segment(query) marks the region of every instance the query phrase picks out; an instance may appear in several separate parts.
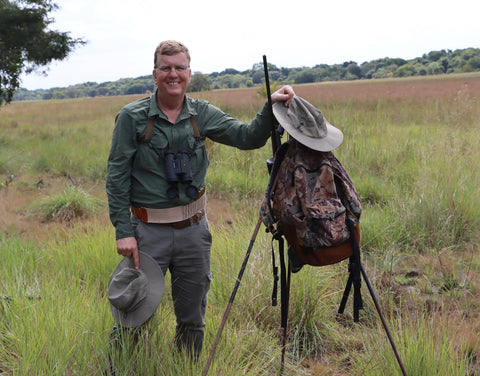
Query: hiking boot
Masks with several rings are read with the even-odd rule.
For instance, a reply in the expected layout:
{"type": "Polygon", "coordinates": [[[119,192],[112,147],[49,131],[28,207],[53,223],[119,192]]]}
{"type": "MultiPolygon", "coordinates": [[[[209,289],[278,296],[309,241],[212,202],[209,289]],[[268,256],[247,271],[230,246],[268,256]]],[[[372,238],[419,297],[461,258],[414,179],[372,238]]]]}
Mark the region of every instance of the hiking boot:
{"type": "Polygon", "coordinates": [[[126,328],[116,325],[112,329],[109,340],[108,359],[108,364],[106,369],[104,370],[103,375],[115,376],[115,368],[113,364],[113,360],[114,352],[121,351],[123,350],[125,345],[127,344],[130,346],[135,347],[138,343],[143,331],[143,327],[130,328],[126,328]]]}

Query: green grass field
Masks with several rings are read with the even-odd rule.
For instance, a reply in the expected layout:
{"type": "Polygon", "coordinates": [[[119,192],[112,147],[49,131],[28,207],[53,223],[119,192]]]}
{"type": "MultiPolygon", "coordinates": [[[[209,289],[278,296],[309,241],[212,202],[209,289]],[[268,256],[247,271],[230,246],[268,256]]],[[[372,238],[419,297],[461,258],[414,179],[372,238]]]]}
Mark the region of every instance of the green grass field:
{"type": "MultiPolygon", "coordinates": [[[[297,93],[319,108],[329,121],[345,133],[344,143],[334,152],[349,172],[362,200],[362,259],[409,376],[461,376],[480,375],[480,253],[480,75],[470,74],[435,78],[326,83],[293,87],[297,93]]],[[[137,96],[15,103],[0,109],[0,255],[0,375],[100,375],[107,364],[108,336],[114,323],[106,296],[108,278],[121,258],[116,253],[113,229],[108,220],[105,190],[106,161],[116,112],[137,96]]],[[[137,348],[127,348],[116,360],[118,375],[201,375],[258,218],[258,210],[268,179],[265,162],[271,153],[270,144],[256,151],[238,151],[209,141],[208,212],[213,237],[212,260],[213,280],[209,297],[204,352],[196,364],[175,350],[173,340],[175,323],[168,281],[164,297],[137,348]]],[[[288,340],[285,375],[402,375],[365,284],[362,289],[365,305],[358,324],[352,323],[350,299],[344,318],[335,317],[347,277],[346,262],[322,268],[306,267],[292,277],[288,340]]],[[[282,348],[279,333],[280,309],[270,305],[273,282],[269,235],[261,230],[257,239],[208,375],[279,375],[282,348]]],[[[265,101],[253,88],[195,94],[248,122],[265,101]]]]}

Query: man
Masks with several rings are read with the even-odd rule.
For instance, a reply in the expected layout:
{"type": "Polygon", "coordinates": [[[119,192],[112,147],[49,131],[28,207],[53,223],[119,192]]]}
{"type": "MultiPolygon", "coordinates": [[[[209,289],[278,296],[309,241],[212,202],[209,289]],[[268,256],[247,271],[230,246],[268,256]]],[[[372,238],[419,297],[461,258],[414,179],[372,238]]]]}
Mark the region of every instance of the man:
{"type": "MultiPolygon", "coordinates": [[[[251,123],[247,124],[234,119],[205,101],[190,98],[185,95],[191,76],[189,51],[184,45],[176,41],[165,41],[160,43],[155,52],[153,78],[158,90],[150,97],[138,100],[124,107],[117,116],[108,163],[108,170],[106,188],[108,197],[111,220],[116,230],[117,252],[121,255],[133,258],[135,267],[139,267],[139,249],[155,259],[165,275],[168,269],[171,274],[174,307],[177,323],[175,339],[177,346],[192,350],[195,357],[200,354],[203,342],[207,296],[211,280],[210,263],[211,237],[205,212],[206,196],[204,192],[205,177],[209,162],[204,143],[204,138],[243,149],[259,148],[265,144],[269,136],[272,113],[266,104],[251,123]]],[[[294,95],[293,89],[286,85],[272,94],[272,103],[283,102],[288,107],[294,95]]]]}

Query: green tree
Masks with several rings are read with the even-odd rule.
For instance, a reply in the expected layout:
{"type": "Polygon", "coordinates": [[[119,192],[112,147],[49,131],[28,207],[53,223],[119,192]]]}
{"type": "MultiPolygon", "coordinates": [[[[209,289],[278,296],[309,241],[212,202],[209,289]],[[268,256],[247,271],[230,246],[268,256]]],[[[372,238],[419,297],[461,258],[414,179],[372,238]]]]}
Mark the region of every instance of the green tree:
{"type": "Polygon", "coordinates": [[[436,61],[435,61],[433,62],[432,62],[428,65],[427,70],[428,74],[435,75],[444,73],[443,66],[436,61]]]}
{"type": "Polygon", "coordinates": [[[206,91],[210,90],[210,83],[207,76],[206,76],[199,72],[195,72],[192,76],[190,84],[188,88],[189,93],[190,92],[195,92],[206,91]]]}
{"type": "Polygon", "coordinates": [[[413,76],[416,74],[416,70],[414,65],[410,64],[406,64],[401,66],[394,72],[394,76],[397,77],[406,77],[413,76]]]}
{"type": "Polygon", "coordinates": [[[265,75],[264,71],[258,70],[252,75],[252,78],[251,78],[254,84],[258,84],[262,83],[265,77],[265,75]]]}
{"type": "Polygon", "coordinates": [[[298,73],[294,81],[296,84],[309,83],[310,83],[315,81],[315,77],[313,71],[309,69],[303,69],[302,71],[298,73]]]}
{"type": "Polygon", "coordinates": [[[136,94],[142,94],[146,92],[146,90],[145,86],[139,83],[134,83],[132,84],[126,88],[125,92],[127,95],[136,94]]]}
{"type": "Polygon", "coordinates": [[[47,15],[59,7],[50,0],[0,0],[0,104],[11,101],[15,91],[20,85],[20,75],[24,72],[28,74],[40,69],[54,60],[64,60],[77,45],[85,44],[84,40],[71,38],[68,32],[51,31],[47,27],[55,20],[47,15]]]}
{"type": "Polygon", "coordinates": [[[427,56],[430,61],[435,62],[439,60],[447,54],[445,50],[440,50],[442,51],[431,51],[427,56]]]}
{"type": "Polygon", "coordinates": [[[480,56],[473,56],[475,57],[471,57],[467,62],[472,68],[476,70],[480,69],[480,56]]]}
{"type": "Polygon", "coordinates": [[[241,72],[239,72],[239,71],[232,68],[229,68],[225,69],[222,73],[221,71],[220,75],[235,75],[241,72]]]}
{"type": "Polygon", "coordinates": [[[362,76],[361,68],[360,68],[356,62],[352,62],[348,64],[347,69],[349,73],[357,78],[361,78],[362,76]]]}

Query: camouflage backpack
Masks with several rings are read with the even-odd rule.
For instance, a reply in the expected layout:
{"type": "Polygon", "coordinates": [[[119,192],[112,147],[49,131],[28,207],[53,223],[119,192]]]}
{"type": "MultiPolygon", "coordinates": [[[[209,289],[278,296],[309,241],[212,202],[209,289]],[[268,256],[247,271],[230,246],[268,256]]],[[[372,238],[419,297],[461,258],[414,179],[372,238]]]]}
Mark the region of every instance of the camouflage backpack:
{"type": "Polygon", "coordinates": [[[316,266],[334,264],[353,255],[352,243],[348,241],[353,230],[356,240],[360,242],[360,231],[359,224],[362,208],[358,195],[346,170],[332,152],[322,152],[311,149],[291,139],[280,146],[276,154],[265,199],[262,206],[262,212],[266,217],[265,223],[272,232],[279,231],[288,242],[290,258],[299,256],[303,263],[316,266]]]}

